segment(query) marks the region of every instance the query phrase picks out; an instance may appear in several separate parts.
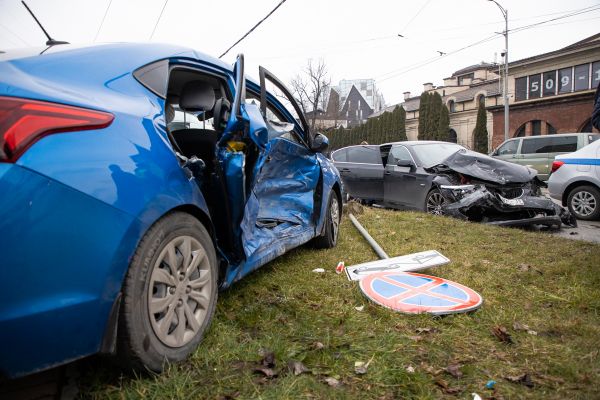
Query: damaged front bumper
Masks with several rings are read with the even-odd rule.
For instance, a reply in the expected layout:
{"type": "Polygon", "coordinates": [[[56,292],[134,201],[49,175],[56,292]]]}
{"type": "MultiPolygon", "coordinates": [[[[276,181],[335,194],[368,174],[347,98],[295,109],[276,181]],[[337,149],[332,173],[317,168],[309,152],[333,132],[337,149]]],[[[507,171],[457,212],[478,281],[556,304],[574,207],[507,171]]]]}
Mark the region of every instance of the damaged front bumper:
{"type": "Polygon", "coordinates": [[[561,224],[577,227],[577,221],[568,210],[556,204],[549,198],[540,195],[537,187],[531,185],[509,189],[489,188],[481,184],[473,184],[471,185],[439,185],[440,191],[447,203],[442,206],[443,214],[462,219],[503,226],[521,226],[540,225],[560,228],[561,224]]]}

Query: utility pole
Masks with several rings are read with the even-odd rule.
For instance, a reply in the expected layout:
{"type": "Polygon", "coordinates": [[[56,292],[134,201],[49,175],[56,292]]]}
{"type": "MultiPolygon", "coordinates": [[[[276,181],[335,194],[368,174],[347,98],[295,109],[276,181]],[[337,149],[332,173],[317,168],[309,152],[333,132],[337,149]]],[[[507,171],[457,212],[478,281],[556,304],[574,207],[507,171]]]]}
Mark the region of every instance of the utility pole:
{"type": "Polygon", "coordinates": [[[504,81],[503,90],[504,112],[504,140],[507,140],[509,136],[509,113],[508,90],[508,11],[501,6],[496,0],[487,0],[496,4],[501,11],[505,20],[505,31],[502,33],[505,37],[504,64],[504,81]]]}

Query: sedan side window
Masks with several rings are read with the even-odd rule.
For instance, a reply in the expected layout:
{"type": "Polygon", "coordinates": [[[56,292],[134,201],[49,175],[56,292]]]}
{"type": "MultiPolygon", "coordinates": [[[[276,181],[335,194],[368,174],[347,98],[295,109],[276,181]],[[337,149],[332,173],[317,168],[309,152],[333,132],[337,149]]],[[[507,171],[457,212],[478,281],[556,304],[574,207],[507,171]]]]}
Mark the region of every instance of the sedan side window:
{"type": "Polygon", "coordinates": [[[499,155],[513,155],[516,153],[518,145],[518,140],[512,140],[499,147],[497,153],[499,155]]]}
{"type": "Polygon", "coordinates": [[[403,146],[394,146],[390,151],[388,158],[388,165],[396,165],[398,161],[414,161],[409,151],[403,146]]]}
{"type": "Polygon", "coordinates": [[[333,160],[335,161],[342,162],[346,162],[347,160],[347,149],[340,149],[342,150],[335,151],[332,155],[333,160]]]}
{"type": "Polygon", "coordinates": [[[381,158],[380,153],[378,147],[371,147],[362,146],[358,147],[352,147],[348,149],[347,154],[348,161],[350,162],[366,164],[381,164],[381,158]]]}

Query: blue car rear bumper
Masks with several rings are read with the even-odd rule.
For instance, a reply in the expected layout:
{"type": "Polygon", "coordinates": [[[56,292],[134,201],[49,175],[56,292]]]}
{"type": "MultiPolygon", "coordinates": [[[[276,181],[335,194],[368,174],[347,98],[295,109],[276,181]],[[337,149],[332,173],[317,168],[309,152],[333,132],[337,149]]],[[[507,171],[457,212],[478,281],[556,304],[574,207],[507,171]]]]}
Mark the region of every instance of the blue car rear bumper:
{"type": "Polygon", "coordinates": [[[130,258],[141,235],[141,226],[135,218],[88,195],[18,165],[0,163],[0,208],[4,217],[0,222],[0,281],[2,285],[0,292],[0,374],[11,377],[35,370],[41,370],[70,359],[75,359],[98,351],[112,305],[119,291],[130,258]]]}

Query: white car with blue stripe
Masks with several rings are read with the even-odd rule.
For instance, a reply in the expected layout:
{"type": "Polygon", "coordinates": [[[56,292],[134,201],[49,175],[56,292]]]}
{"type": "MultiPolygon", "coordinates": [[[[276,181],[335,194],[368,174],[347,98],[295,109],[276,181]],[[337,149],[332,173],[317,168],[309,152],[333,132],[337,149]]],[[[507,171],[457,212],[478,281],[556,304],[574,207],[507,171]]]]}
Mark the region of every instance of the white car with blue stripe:
{"type": "Polygon", "coordinates": [[[562,202],[563,206],[567,206],[571,212],[576,218],[586,220],[595,220],[600,219],[600,139],[575,152],[556,156],[548,182],[548,188],[551,197],[562,202]]]}

